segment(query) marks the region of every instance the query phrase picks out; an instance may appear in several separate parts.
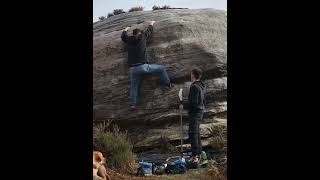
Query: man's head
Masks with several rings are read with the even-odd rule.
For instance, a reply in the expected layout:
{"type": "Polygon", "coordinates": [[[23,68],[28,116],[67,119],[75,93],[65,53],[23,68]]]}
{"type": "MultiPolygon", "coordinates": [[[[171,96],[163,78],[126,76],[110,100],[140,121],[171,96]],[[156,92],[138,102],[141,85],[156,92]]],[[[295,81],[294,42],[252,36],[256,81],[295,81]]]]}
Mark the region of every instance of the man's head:
{"type": "Polygon", "coordinates": [[[191,73],[191,81],[194,82],[197,80],[200,80],[202,75],[202,71],[198,68],[196,68],[192,70],[191,73]]]}

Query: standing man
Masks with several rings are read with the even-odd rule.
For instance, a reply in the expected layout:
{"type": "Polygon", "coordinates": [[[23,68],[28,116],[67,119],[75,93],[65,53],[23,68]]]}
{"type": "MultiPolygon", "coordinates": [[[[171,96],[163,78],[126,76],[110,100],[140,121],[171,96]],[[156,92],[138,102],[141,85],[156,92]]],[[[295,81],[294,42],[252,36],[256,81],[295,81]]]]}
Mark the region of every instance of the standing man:
{"type": "Polygon", "coordinates": [[[141,78],[142,74],[153,73],[160,73],[160,79],[169,90],[172,86],[168,75],[163,65],[153,64],[149,64],[147,56],[146,43],[151,36],[153,32],[153,25],[156,21],[151,21],[145,32],[139,29],[133,29],[133,36],[128,36],[127,31],[130,27],[125,28],[122,33],[121,38],[123,42],[127,43],[128,47],[128,60],[127,62],[130,67],[130,81],[131,83],[130,88],[130,92],[129,101],[132,109],[136,109],[137,100],[138,94],[138,88],[141,78]]]}
{"type": "Polygon", "coordinates": [[[200,130],[199,126],[200,122],[203,118],[204,111],[205,107],[205,87],[204,83],[200,80],[202,75],[202,73],[200,69],[196,68],[191,71],[191,78],[192,84],[191,84],[188,98],[188,102],[187,106],[189,110],[189,138],[191,142],[192,160],[194,162],[199,162],[200,155],[202,150],[200,134],[200,130]]]}

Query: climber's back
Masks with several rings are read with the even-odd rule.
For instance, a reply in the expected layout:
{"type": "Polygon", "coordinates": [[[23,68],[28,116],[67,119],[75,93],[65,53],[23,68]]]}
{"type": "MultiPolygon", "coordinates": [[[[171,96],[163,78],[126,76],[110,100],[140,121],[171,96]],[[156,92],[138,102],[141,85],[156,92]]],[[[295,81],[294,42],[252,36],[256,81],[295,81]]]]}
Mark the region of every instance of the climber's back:
{"type": "Polygon", "coordinates": [[[128,60],[127,62],[129,66],[135,65],[141,63],[148,63],[147,55],[146,46],[147,41],[152,34],[153,30],[153,26],[151,25],[149,25],[146,31],[143,31],[139,29],[134,29],[133,32],[133,36],[129,36],[127,35],[127,31],[123,31],[122,35],[121,37],[124,42],[127,43],[128,47],[128,60]]]}

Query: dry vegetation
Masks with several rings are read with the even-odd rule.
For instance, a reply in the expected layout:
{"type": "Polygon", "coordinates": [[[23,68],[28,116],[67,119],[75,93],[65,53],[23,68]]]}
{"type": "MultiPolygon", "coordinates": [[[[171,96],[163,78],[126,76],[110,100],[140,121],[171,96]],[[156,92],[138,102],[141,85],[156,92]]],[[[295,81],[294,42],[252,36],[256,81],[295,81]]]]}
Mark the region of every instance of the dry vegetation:
{"type": "Polygon", "coordinates": [[[128,174],[132,174],[136,172],[137,164],[135,161],[135,156],[132,150],[133,146],[128,139],[127,132],[121,132],[117,126],[110,128],[110,124],[106,125],[100,125],[94,128],[93,141],[94,149],[99,151],[103,153],[107,158],[108,163],[108,167],[118,172],[128,174]]]}
{"type": "Polygon", "coordinates": [[[140,6],[138,7],[132,7],[131,10],[130,8],[128,12],[139,11],[143,11],[144,9],[144,8],[140,6]]]}
{"type": "Polygon", "coordinates": [[[208,129],[212,136],[212,138],[209,145],[218,153],[226,153],[227,149],[227,133],[226,126],[218,125],[214,125],[209,128],[208,129]]]}

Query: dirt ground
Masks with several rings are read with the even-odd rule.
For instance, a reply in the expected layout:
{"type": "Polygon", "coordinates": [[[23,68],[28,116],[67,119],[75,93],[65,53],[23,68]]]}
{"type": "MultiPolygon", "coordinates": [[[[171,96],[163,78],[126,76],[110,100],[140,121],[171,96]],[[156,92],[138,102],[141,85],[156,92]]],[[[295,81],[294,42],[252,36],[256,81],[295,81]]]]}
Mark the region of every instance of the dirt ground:
{"type": "Polygon", "coordinates": [[[188,170],[185,174],[167,175],[154,175],[146,177],[139,177],[132,175],[123,175],[115,172],[111,170],[108,170],[108,174],[109,174],[112,180],[157,180],[161,179],[166,180],[225,180],[227,179],[223,177],[219,177],[215,175],[214,169],[208,168],[203,168],[199,169],[194,169],[188,170]]]}

